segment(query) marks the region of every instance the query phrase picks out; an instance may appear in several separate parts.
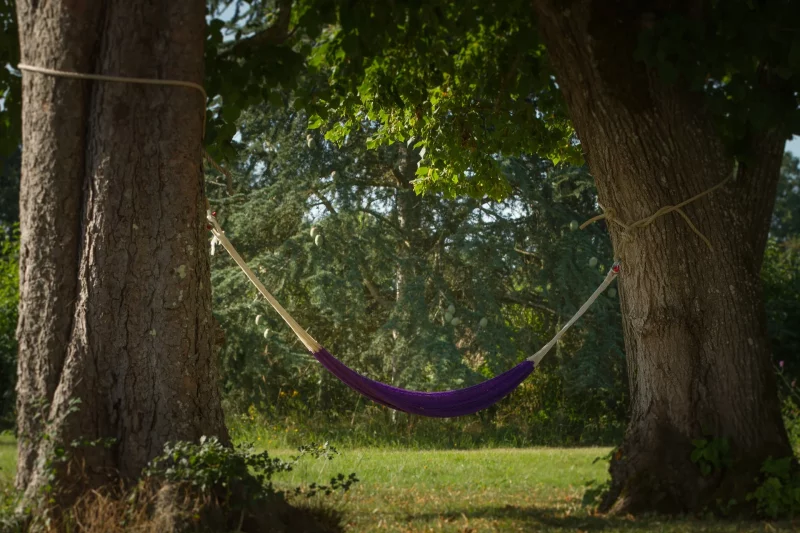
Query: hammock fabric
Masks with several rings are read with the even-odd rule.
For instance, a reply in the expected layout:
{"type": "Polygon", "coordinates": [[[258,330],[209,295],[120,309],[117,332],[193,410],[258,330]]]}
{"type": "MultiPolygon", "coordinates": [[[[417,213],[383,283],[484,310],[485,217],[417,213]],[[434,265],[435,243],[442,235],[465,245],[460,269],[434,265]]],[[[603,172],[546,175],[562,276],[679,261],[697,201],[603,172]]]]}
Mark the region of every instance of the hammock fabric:
{"type": "Polygon", "coordinates": [[[531,374],[535,366],[610,284],[619,272],[619,264],[615,263],[602,283],[576,313],[547,344],[535,354],[506,372],[474,386],[450,391],[426,392],[403,389],[372,380],[355,372],[334,357],[301,327],[260,282],[224,234],[213,213],[208,212],[209,229],[213,235],[211,251],[213,255],[216,243],[221,244],[268,302],[275,309],[313,356],[330,372],[346,385],[375,402],[393,409],[423,416],[444,418],[468,415],[489,407],[506,396],[531,374]]]}
{"type": "Polygon", "coordinates": [[[532,361],[523,361],[511,369],[493,378],[476,385],[462,389],[439,392],[425,392],[402,389],[369,379],[352,370],[334,357],[322,347],[314,356],[326,369],[349,387],[375,402],[400,411],[430,417],[456,417],[475,413],[492,405],[506,396],[531,374],[535,366],[532,361]]]}

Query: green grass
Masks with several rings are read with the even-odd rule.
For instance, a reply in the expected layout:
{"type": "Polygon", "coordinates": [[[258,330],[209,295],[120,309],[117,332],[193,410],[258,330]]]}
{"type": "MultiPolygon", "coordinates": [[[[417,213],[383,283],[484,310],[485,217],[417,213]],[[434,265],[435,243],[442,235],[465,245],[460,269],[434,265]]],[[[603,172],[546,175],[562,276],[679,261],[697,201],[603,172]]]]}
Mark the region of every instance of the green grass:
{"type": "MultiPolygon", "coordinates": [[[[348,494],[327,497],[327,501],[344,511],[350,531],[439,532],[550,531],[554,532],[601,531],[606,533],[636,531],[689,532],[792,531],[800,524],[684,519],[667,520],[661,517],[643,518],[611,518],[596,515],[582,503],[587,482],[601,483],[607,479],[606,462],[593,460],[608,453],[608,448],[493,449],[464,451],[408,451],[369,449],[344,451],[332,461],[310,461],[275,480],[278,486],[296,486],[301,483],[326,482],[333,474],[356,472],[361,480],[348,494]]],[[[287,457],[292,453],[275,451],[276,456],[287,457]]]]}
{"type": "MultiPolygon", "coordinates": [[[[419,417],[398,413],[395,422],[388,418],[388,410],[379,406],[367,405],[349,414],[340,416],[335,413],[305,411],[298,407],[281,414],[276,413],[266,416],[252,405],[245,414],[229,416],[226,420],[230,434],[235,441],[256,443],[271,449],[291,449],[310,442],[335,442],[341,449],[368,448],[390,448],[406,450],[460,450],[486,448],[510,448],[611,446],[621,441],[624,429],[623,425],[611,419],[593,421],[553,409],[547,416],[542,409],[529,416],[525,413],[501,414],[486,418],[476,415],[446,419],[419,417]]],[[[295,404],[302,401],[300,397],[281,400],[295,404]]]]}
{"type": "MultiPolygon", "coordinates": [[[[344,451],[333,460],[305,459],[291,472],[275,477],[276,485],[287,488],[314,482],[325,483],[335,474],[356,472],[361,480],[347,493],[312,499],[338,508],[345,514],[349,532],[458,532],[462,533],[531,531],[574,532],[762,532],[798,530],[800,523],[728,522],[717,520],[607,517],[595,515],[582,503],[586,482],[601,483],[607,479],[605,462],[593,460],[608,453],[608,448],[578,448],[488,449],[464,451],[419,451],[366,448],[344,451]]],[[[7,486],[13,476],[16,449],[12,436],[0,434],[0,487],[7,486]]],[[[272,455],[288,459],[294,452],[290,450],[276,450],[272,455]]]]}
{"type": "Polygon", "coordinates": [[[12,434],[8,433],[0,433],[0,491],[8,487],[13,484],[14,475],[16,463],[16,442],[12,434]]]}
{"type": "MultiPolygon", "coordinates": [[[[4,432],[0,432],[0,522],[2,522],[2,516],[8,511],[14,508],[16,501],[16,493],[14,489],[14,478],[16,463],[16,442],[12,434],[4,432]]],[[[0,530],[3,526],[0,523],[0,530]]]]}

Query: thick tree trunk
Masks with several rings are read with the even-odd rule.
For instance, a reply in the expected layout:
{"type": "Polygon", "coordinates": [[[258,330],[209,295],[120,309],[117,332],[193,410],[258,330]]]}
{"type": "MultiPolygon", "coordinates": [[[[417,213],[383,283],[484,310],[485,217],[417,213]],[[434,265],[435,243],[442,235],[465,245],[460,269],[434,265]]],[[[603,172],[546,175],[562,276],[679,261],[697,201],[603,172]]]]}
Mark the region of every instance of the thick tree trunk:
{"type": "MultiPolygon", "coordinates": [[[[205,223],[205,203],[201,167],[201,136],[204,105],[200,92],[186,88],[72,80],[25,72],[23,83],[23,146],[21,216],[21,292],[19,336],[18,422],[20,433],[17,485],[31,496],[46,482],[44,461],[54,445],[79,439],[114,438],[113,448],[76,448],[73,456],[85,469],[84,483],[94,487],[116,477],[131,478],[170,440],[196,439],[205,434],[227,439],[213,362],[209,272],[205,223]],[[68,413],[73,398],[81,399],[78,412],[68,413]],[[54,440],[42,440],[43,432],[54,440]],[[46,423],[37,422],[40,412],[46,423]]],[[[23,63],[69,71],[202,82],[203,67],[204,5],[200,0],[42,2],[17,2],[23,63]]]]}
{"type": "MultiPolygon", "coordinates": [[[[733,182],[685,208],[685,212],[714,245],[711,252],[677,213],[665,215],[627,240],[617,224],[609,224],[616,250],[620,251],[625,241],[620,285],[631,394],[631,418],[626,437],[611,466],[612,486],[604,507],[625,512],[649,511],[680,512],[696,510],[718,498],[739,497],[750,488],[765,457],[791,455],[781,418],[772,369],[759,276],[785,138],[777,132],[766,132],[752,137],[754,163],[740,167],[733,182]],[[733,467],[705,477],[690,459],[693,439],[705,436],[730,439],[733,467]]],[[[567,10],[559,2],[535,1],[542,35],[597,186],[600,202],[627,223],[642,219],[666,205],[674,205],[715,185],[734,171],[734,161],[726,153],[699,96],[679,86],[667,86],[633,58],[640,18],[615,3],[592,1],[572,2],[567,10]]]]}

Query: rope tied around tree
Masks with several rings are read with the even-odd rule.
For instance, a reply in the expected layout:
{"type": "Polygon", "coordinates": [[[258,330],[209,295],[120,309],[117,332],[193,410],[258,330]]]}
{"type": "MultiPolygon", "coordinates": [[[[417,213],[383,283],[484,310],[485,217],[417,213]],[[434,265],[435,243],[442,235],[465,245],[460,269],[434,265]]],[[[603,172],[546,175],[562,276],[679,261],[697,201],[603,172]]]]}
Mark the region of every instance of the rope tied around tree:
{"type": "Polygon", "coordinates": [[[21,63],[16,66],[22,71],[34,72],[51,76],[71,79],[84,80],[107,81],[125,83],[151,85],[185,87],[194,89],[200,92],[203,97],[203,118],[202,137],[205,138],[206,128],[206,123],[205,108],[208,97],[207,93],[203,86],[197,83],[188,81],[167,79],[144,78],[83,73],[53,69],[29,65],[21,63]]]}
{"type": "Polygon", "coordinates": [[[629,224],[622,221],[613,207],[604,208],[604,212],[584,222],[579,229],[583,229],[594,222],[604,219],[611,223],[618,225],[622,230],[620,234],[620,241],[616,247],[615,261],[619,262],[623,260],[627,246],[634,240],[634,235],[637,231],[647,227],[660,217],[672,212],[678,213],[684,220],[692,231],[701,238],[708,248],[713,252],[713,247],[710,241],[694,224],[682,208],[712,193],[722,187],[735,176],[732,172],[728,177],[711,187],[682,202],[672,206],[664,206],[649,216],[629,224]]]}
{"type": "MultiPolygon", "coordinates": [[[[55,77],[82,80],[107,81],[112,82],[163,86],[182,87],[190,88],[198,91],[202,94],[203,102],[202,139],[205,139],[207,123],[205,110],[208,99],[208,94],[203,86],[194,82],[181,80],[145,78],[83,73],[45,68],[21,63],[16,66],[21,71],[25,71],[43,74],[55,77]]],[[[231,174],[218,164],[207,151],[203,149],[203,157],[212,167],[225,177],[228,194],[232,194],[232,179],[231,174]]]]}

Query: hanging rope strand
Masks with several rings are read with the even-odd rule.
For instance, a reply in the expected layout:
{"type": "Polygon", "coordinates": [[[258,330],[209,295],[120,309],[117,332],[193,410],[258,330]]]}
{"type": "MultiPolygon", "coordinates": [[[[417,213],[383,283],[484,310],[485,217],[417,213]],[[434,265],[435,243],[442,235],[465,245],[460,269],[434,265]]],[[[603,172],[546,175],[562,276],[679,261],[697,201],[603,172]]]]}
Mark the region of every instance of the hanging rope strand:
{"type": "MultiPolygon", "coordinates": [[[[309,335],[307,331],[298,324],[258,279],[224,234],[213,213],[209,212],[207,218],[211,225],[210,231],[231,256],[251,282],[289,326],[295,334],[312,353],[316,353],[323,347],[309,335]]],[[[591,306],[612,282],[619,272],[619,264],[615,263],[601,284],[575,314],[547,344],[535,354],[527,359],[537,364],[568,330],[591,306]]]]}
{"type": "Polygon", "coordinates": [[[211,232],[233,259],[251,282],[273,308],[283,319],[309,351],[316,353],[323,347],[301,326],[296,321],[258,279],[224,234],[215,217],[210,211],[206,217],[211,225],[211,232]]]}

